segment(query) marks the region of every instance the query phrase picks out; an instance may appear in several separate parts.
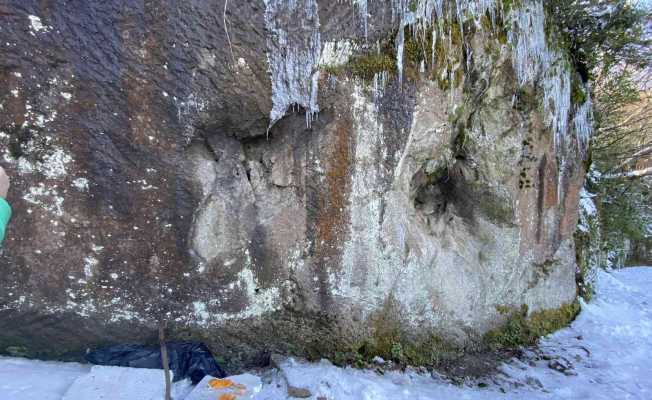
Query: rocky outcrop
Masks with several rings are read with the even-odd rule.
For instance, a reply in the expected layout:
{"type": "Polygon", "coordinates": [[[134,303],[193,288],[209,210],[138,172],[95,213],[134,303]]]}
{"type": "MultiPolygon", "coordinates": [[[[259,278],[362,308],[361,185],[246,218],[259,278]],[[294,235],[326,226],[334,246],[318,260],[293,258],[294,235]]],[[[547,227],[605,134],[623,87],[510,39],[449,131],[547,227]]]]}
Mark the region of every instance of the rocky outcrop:
{"type": "Polygon", "coordinates": [[[0,260],[0,352],[22,351],[42,356],[76,358],[89,347],[112,342],[155,341],[158,321],[166,321],[174,337],[203,339],[234,368],[254,364],[272,351],[323,357],[382,340],[385,333],[416,344],[433,337],[457,346],[470,346],[505,319],[498,309],[526,304],[531,311],[558,307],[576,298],[574,236],[582,177],[582,156],[590,125],[590,106],[584,88],[563,53],[546,45],[555,29],[546,29],[542,2],[529,0],[517,5],[475,0],[456,7],[444,1],[341,2],[308,0],[141,2],[128,0],[66,4],[17,0],[1,6],[0,125],[3,162],[14,179],[10,200],[16,210],[0,260]]]}

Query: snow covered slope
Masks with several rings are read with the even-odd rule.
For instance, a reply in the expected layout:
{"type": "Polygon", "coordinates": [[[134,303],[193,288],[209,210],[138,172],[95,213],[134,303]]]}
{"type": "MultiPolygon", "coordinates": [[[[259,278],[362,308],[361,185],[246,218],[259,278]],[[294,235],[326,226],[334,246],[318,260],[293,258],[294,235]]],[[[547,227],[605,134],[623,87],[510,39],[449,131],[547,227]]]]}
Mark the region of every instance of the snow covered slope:
{"type": "MultiPolygon", "coordinates": [[[[582,304],[582,312],[570,327],[543,339],[539,349],[526,352],[525,358],[504,364],[497,376],[455,385],[439,377],[410,371],[403,373],[394,372],[380,375],[372,371],[337,368],[326,361],[310,364],[289,360],[281,363],[282,374],[271,373],[263,378],[264,386],[254,399],[287,399],[287,384],[310,391],[313,399],[320,398],[343,400],[420,399],[514,399],[518,400],[549,399],[652,399],[652,362],[652,272],[652,268],[631,268],[611,273],[600,272],[597,281],[597,297],[589,304],[582,304]]],[[[0,358],[0,400],[60,399],[73,382],[87,380],[90,367],[72,363],[50,363],[12,358],[0,358]]]]}

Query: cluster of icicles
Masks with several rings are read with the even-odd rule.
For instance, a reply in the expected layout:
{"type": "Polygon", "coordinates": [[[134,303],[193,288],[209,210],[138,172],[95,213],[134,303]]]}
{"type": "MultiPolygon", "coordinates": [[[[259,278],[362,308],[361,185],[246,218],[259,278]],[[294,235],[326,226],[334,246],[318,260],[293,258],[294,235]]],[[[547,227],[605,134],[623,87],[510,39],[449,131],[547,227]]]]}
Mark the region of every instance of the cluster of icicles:
{"type": "MultiPolygon", "coordinates": [[[[431,65],[435,66],[435,54],[434,47],[438,37],[442,38],[447,37],[449,49],[448,54],[452,54],[452,31],[454,24],[445,22],[458,22],[460,37],[464,38],[464,21],[471,19],[479,26],[481,17],[488,15],[495,27],[496,15],[501,15],[505,23],[509,24],[509,41],[513,49],[513,63],[520,85],[533,85],[538,83],[542,86],[544,95],[544,106],[547,122],[554,135],[555,147],[560,158],[564,157],[572,143],[567,137],[570,127],[575,128],[577,150],[584,156],[592,130],[592,106],[590,98],[583,104],[577,105],[574,111],[571,106],[571,67],[568,61],[558,50],[552,49],[547,45],[545,29],[545,14],[542,0],[522,0],[519,6],[515,5],[506,13],[501,0],[392,0],[393,17],[398,21],[399,28],[396,39],[396,63],[399,82],[403,75],[403,58],[406,27],[414,35],[424,35],[427,30],[431,30],[433,47],[431,65]],[[569,125],[571,114],[574,114],[573,125],[569,125]]],[[[352,0],[359,12],[367,32],[367,0],[352,0]]],[[[463,51],[470,51],[465,45],[463,51]]]]}
{"type": "MultiPolygon", "coordinates": [[[[439,38],[447,40],[449,48],[448,55],[452,54],[452,28],[461,29],[460,36],[464,38],[464,21],[474,20],[479,27],[482,16],[489,15],[494,27],[498,14],[508,26],[508,37],[513,50],[513,63],[519,82],[522,86],[539,84],[542,88],[546,121],[554,135],[555,147],[562,165],[569,150],[576,144],[576,150],[584,155],[592,130],[592,106],[590,100],[572,109],[571,98],[571,67],[560,51],[550,48],[546,42],[545,17],[542,0],[522,0],[508,11],[504,10],[502,0],[390,0],[393,12],[393,17],[399,28],[396,40],[396,62],[399,84],[403,79],[405,28],[415,36],[432,32],[433,47],[439,38]],[[576,135],[576,140],[569,140],[568,133],[573,127],[576,135]]],[[[272,41],[268,40],[268,58],[273,88],[273,108],[270,116],[272,124],[282,117],[290,106],[297,105],[304,107],[308,126],[319,109],[317,102],[319,67],[320,41],[318,7],[316,0],[265,0],[267,29],[273,33],[272,41]],[[310,28],[303,30],[303,37],[289,38],[285,27],[279,24],[278,13],[296,11],[298,7],[305,20],[289,22],[310,28]]],[[[368,0],[350,0],[360,16],[366,37],[368,30],[368,0]]],[[[387,79],[384,75],[374,80],[374,94],[380,93],[379,82],[387,79]]],[[[433,59],[428,61],[435,65],[435,52],[433,48],[433,59]]],[[[464,45],[462,51],[471,51],[468,45],[464,45]]]]}
{"type": "Polygon", "coordinates": [[[265,17],[266,27],[269,33],[267,47],[267,57],[272,86],[272,109],[270,113],[270,128],[283,117],[289,108],[299,106],[304,108],[306,112],[306,123],[309,128],[319,111],[317,99],[318,94],[319,64],[321,49],[320,29],[317,0],[264,0],[266,6],[265,17]],[[292,29],[292,34],[287,33],[292,25],[298,26],[302,29],[292,29]],[[287,16],[297,16],[298,21],[287,16]]]}

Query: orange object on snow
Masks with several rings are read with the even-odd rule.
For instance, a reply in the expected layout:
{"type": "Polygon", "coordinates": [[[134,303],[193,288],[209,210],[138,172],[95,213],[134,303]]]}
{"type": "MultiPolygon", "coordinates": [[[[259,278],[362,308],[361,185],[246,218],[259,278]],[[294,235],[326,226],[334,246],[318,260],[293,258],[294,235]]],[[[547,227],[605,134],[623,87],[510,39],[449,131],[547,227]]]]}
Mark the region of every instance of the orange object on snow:
{"type": "MultiPolygon", "coordinates": [[[[209,386],[214,389],[222,389],[229,388],[233,386],[234,386],[234,382],[228,379],[211,379],[208,383],[209,386]]],[[[222,400],[222,397],[220,397],[220,400],[222,400]]],[[[228,399],[223,399],[226,400],[230,400],[228,399]]]]}
{"type": "Polygon", "coordinates": [[[220,395],[220,396],[218,400],[234,400],[236,399],[236,395],[231,393],[227,393],[220,395]]]}

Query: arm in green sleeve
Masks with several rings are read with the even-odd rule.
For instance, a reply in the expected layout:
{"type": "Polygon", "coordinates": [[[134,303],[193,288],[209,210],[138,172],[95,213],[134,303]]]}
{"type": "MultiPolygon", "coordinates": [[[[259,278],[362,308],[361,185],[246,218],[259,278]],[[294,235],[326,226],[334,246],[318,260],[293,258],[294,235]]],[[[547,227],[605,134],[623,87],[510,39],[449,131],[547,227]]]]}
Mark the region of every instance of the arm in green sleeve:
{"type": "Polygon", "coordinates": [[[5,235],[6,227],[11,217],[12,210],[8,202],[4,198],[0,197],[0,245],[4,239],[5,235]]]}

